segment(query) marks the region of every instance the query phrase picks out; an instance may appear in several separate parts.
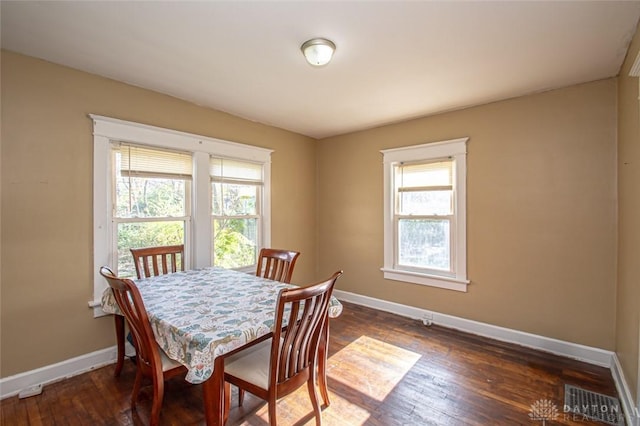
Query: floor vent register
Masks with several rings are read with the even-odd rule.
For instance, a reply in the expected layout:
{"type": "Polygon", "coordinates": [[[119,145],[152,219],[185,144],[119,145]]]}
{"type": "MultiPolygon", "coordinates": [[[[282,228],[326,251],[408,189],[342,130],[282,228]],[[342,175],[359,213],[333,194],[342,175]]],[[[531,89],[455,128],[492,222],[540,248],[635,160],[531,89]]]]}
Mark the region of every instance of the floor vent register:
{"type": "Polygon", "coordinates": [[[564,407],[565,415],[569,415],[573,417],[577,420],[589,420],[598,421],[615,426],[624,426],[625,424],[622,408],[617,398],[590,391],[567,384],[565,384],[565,398],[564,407]]]}

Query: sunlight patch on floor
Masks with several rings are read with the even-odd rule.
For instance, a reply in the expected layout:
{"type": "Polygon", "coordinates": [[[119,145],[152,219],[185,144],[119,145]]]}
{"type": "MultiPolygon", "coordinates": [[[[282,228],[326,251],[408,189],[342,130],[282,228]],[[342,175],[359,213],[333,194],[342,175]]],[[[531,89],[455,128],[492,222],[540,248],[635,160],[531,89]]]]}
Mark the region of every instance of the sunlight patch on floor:
{"type": "Polygon", "coordinates": [[[379,401],[384,400],[387,396],[419,359],[421,355],[367,336],[361,336],[328,359],[327,375],[331,379],[342,383],[360,393],[379,401]]]}
{"type": "MultiPolygon", "coordinates": [[[[329,358],[327,368],[329,384],[333,381],[343,383],[348,391],[339,395],[334,387],[330,388],[331,405],[322,411],[323,423],[329,425],[347,425],[352,426],[365,425],[370,418],[372,406],[368,400],[383,401],[421,357],[421,355],[367,336],[362,336],[329,358]]],[[[277,402],[277,410],[278,424],[284,426],[316,425],[306,385],[277,402]]],[[[268,424],[268,408],[266,403],[261,403],[253,417],[244,421],[242,426],[263,426],[268,424]]],[[[253,397],[247,394],[248,399],[253,397]]]]}
{"type": "MultiPolygon", "coordinates": [[[[306,386],[303,386],[292,394],[282,399],[277,402],[277,417],[279,426],[311,426],[315,425],[315,419],[313,416],[313,410],[309,398],[306,386]]],[[[365,424],[370,417],[370,413],[358,405],[351,402],[330,391],[331,405],[322,411],[322,416],[323,424],[328,425],[343,425],[356,426],[365,424]]],[[[256,416],[243,422],[241,426],[263,426],[268,425],[268,407],[265,403],[255,413],[256,416]]]]}

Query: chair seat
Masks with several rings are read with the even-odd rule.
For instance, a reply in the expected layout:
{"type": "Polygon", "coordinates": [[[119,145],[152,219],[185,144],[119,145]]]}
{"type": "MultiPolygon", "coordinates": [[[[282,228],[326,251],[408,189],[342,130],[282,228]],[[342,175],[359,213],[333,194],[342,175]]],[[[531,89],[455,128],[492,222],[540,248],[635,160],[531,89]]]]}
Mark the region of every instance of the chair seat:
{"type": "Polygon", "coordinates": [[[225,372],[245,381],[253,384],[263,389],[268,389],[269,383],[271,339],[268,339],[251,347],[241,351],[225,359],[225,372]]]}
{"type": "Polygon", "coordinates": [[[162,367],[162,371],[165,372],[181,366],[182,366],[182,364],[168,357],[168,356],[163,349],[159,346],[158,347],[160,354],[162,367]]]}

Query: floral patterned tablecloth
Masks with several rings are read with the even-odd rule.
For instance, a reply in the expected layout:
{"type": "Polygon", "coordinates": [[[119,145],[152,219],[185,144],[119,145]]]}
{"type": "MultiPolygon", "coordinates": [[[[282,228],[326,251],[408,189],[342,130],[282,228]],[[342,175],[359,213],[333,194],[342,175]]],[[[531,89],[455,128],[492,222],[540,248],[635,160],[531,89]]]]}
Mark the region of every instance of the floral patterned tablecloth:
{"type": "MultiPolygon", "coordinates": [[[[207,380],[213,373],[214,359],[272,331],[277,297],[280,289],[294,286],[254,276],[246,273],[214,267],[163,275],[135,281],[141,293],[157,342],[169,357],[180,362],[188,368],[187,381],[196,384],[207,380]]],[[[111,291],[108,287],[103,294],[101,302],[103,312],[121,314],[111,291]]],[[[342,311],[342,304],[333,296],[329,308],[329,317],[338,317],[342,311]]]]}

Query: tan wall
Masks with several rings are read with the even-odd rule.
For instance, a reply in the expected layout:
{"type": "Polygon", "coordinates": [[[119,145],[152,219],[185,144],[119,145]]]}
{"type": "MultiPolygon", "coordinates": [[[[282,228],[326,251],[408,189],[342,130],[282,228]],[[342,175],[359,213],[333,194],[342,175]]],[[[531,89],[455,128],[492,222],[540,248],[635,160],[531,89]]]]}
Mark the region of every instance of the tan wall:
{"type": "Polygon", "coordinates": [[[337,289],[563,340],[610,350],[615,348],[616,200],[616,79],[601,81],[524,97],[322,140],[318,148],[319,197],[318,202],[320,273],[325,275],[339,267],[345,270],[337,289]],[[468,273],[472,283],[465,293],[382,279],[380,268],[383,264],[383,174],[381,149],[413,145],[468,136],[468,273]]]}
{"type": "Polygon", "coordinates": [[[629,77],[629,71],[640,49],[640,29],[635,35],[619,77],[618,90],[618,189],[619,193],[618,264],[617,310],[616,335],[616,351],[630,388],[636,399],[640,396],[636,394],[639,385],[640,339],[640,261],[640,120],[638,77],[629,77]]]}
{"type": "Polygon", "coordinates": [[[316,140],[252,122],[163,95],[2,50],[1,65],[2,149],[1,178],[2,201],[1,280],[1,377],[6,377],[112,346],[114,337],[111,317],[95,319],[86,302],[93,298],[92,221],[92,126],[87,114],[92,113],[274,149],[272,159],[272,246],[297,249],[302,252],[293,281],[307,282],[316,279],[315,188],[316,140]]]}

